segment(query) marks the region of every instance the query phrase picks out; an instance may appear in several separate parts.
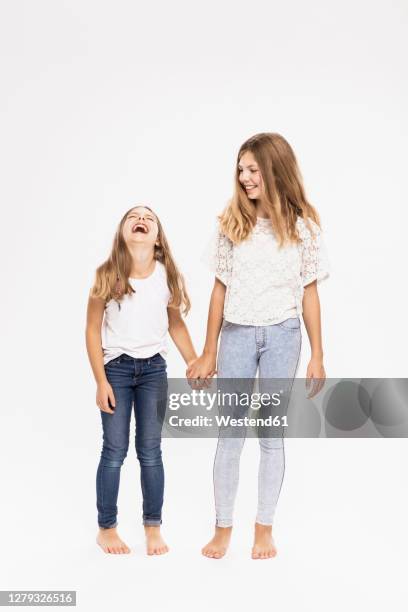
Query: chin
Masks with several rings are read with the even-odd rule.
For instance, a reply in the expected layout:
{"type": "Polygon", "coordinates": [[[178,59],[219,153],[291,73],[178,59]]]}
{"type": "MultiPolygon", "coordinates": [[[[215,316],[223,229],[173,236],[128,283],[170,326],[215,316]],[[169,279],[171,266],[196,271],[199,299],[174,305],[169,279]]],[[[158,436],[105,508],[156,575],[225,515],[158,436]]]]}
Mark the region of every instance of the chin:
{"type": "Polygon", "coordinates": [[[145,236],[141,235],[139,236],[132,236],[132,239],[131,237],[130,242],[134,242],[138,243],[141,242],[145,242],[145,236]]]}

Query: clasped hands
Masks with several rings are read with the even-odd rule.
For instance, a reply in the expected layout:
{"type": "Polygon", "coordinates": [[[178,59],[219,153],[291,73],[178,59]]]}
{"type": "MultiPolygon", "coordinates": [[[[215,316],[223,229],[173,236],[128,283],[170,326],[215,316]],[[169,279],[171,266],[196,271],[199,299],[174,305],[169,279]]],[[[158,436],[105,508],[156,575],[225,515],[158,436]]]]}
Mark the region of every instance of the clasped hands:
{"type": "Polygon", "coordinates": [[[186,372],[186,376],[189,383],[192,388],[208,388],[211,384],[210,378],[211,378],[217,373],[216,366],[216,354],[204,352],[201,356],[189,362],[186,372]]]}

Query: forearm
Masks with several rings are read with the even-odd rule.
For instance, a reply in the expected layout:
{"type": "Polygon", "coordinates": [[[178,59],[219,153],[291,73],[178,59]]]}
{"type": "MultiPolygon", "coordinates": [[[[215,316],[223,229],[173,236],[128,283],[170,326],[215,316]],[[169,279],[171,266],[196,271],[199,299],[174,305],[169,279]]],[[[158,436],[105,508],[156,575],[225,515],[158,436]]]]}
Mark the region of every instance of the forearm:
{"type": "Polygon", "coordinates": [[[100,331],[91,328],[87,328],[86,333],[86,346],[89,359],[96,383],[99,384],[107,380],[104,367],[102,343],[100,331]]]}
{"type": "Polygon", "coordinates": [[[222,324],[225,295],[225,286],[218,282],[214,287],[211,295],[207,325],[206,339],[203,354],[216,355],[217,352],[218,340],[222,324]]]}
{"type": "Polygon", "coordinates": [[[188,365],[197,358],[197,357],[190,335],[184,321],[181,321],[169,327],[169,333],[172,339],[183,358],[186,364],[188,365]]]}
{"type": "Polygon", "coordinates": [[[305,288],[302,305],[303,309],[303,318],[310,344],[312,357],[323,359],[323,351],[321,325],[321,317],[320,302],[316,284],[315,282],[305,288]]]}

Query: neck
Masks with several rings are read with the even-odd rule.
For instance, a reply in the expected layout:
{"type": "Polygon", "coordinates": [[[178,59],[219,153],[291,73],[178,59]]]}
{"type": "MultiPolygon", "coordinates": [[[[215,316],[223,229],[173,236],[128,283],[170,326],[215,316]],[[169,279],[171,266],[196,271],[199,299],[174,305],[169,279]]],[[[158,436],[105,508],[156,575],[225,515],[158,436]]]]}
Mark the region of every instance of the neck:
{"type": "Polygon", "coordinates": [[[132,260],[132,264],[130,273],[130,277],[135,278],[143,278],[149,276],[152,272],[155,266],[154,252],[150,246],[135,244],[137,245],[128,245],[128,248],[131,254],[132,260]]]}
{"type": "Polygon", "coordinates": [[[269,216],[266,211],[263,205],[261,200],[256,200],[255,203],[255,205],[257,217],[265,218],[269,218],[269,216]]]}

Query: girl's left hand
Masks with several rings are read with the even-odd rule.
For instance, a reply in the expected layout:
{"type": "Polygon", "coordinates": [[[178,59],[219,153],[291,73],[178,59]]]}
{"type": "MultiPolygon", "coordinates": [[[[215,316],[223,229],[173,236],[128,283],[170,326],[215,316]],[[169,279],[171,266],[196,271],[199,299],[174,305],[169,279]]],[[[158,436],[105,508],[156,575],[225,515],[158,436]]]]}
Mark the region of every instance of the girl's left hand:
{"type": "Polygon", "coordinates": [[[312,357],[308,365],[306,375],[306,388],[311,390],[310,394],[308,395],[308,399],[314,397],[323,387],[325,383],[326,375],[322,359],[317,357],[312,357]]]}

